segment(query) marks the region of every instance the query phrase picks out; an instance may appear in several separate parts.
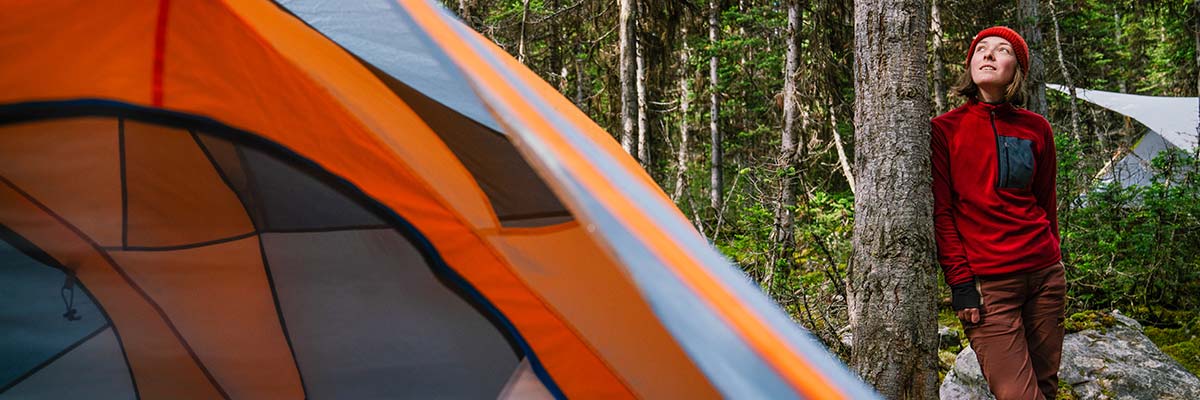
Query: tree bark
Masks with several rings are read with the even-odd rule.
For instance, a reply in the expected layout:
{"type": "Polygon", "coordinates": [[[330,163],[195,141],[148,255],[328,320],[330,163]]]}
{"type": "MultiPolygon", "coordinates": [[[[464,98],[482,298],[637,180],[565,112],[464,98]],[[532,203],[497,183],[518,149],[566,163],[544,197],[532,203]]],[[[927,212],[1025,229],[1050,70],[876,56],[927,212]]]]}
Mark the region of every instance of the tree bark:
{"type": "Polygon", "coordinates": [[[680,143],[677,151],[675,184],[672,199],[675,203],[679,203],[687,189],[687,183],[686,174],[690,157],[690,137],[689,114],[691,96],[689,67],[690,51],[687,41],[687,30],[684,28],[682,36],[682,48],[680,54],[680,78],[679,82],[680,92],[680,143]]]}
{"type": "Polygon", "coordinates": [[[763,286],[771,293],[776,271],[786,274],[792,266],[791,257],[794,247],[793,223],[796,202],[797,162],[798,147],[804,144],[798,143],[795,128],[798,110],[796,79],[798,74],[799,40],[800,21],[799,0],[787,0],[787,26],[785,35],[787,44],[784,73],[783,101],[783,123],[778,164],[782,170],[779,194],[776,205],[773,228],[770,236],[774,251],[768,262],[767,270],[762,279],[763,286]]]}
{"type": "MultiPolygon", "coordinates": [[[[1048,0],[1053,25],[1057,58],[1062,77],[1069,90],[1069,101],[1071,116],[1071,131],[1074,138],[1078,142],[1081,138],[1081,133],[1079,129],[1079,118],[1078,109],[1076,103],[1076,88],[1065,63],[1065,59],[1062,48],[1062,42],[1056,7],[1054,0],[1048,0]]],[[[1102,141],[1097,144],[1103,145],[1102,141]]],[[[1097,137],[1102,139],[1102,136],[1097,137]]]]}
{"type": "Polygon", "coordinates": [[[926,45],[929,11],[924,0],[855,0],[855,154],[857,181],[852,259],[848,269],[848,313],[854,344],[849,367],[888,399],[936,399],[938,390],[936,317],[935,304],[937,273],[932,218],[929,110],[926,45]]]}
{"type": "Polygon", "coordinates": [[[636,73],[637,119],[637,158],[643,167],[650,166],[648,120],[645,57],[641,42],[635,39],[636,67],[636,73]]]}
{"type": "Polygon", "coordinates": [[[1045,71],[1042,53],[1043,44],[1038,5],[1038,0],[1020,0],[1018,8],[1018,15],[1020,23],[1020,33],[1028,45],[1029,53],[1029,74],[1026,78],[1026,87],[1028,95],[1026,101],[1026,109],[1045,116],[1047,109],[1045,93],[1045,71]]]}
{"type": "Polygon", "coordinates": [[[933,85],[935,104],[934,114],[937,115],[948,111],[947,106],[947,102],[944,66],[941,57],[941,52],[943,47],[940,10],[939,5],[939,0],[931,0],[931,20],[930,31],[932,46],[931,50],[933,66],[933,85]]]}
{"type": "Polygon", "coordinates": [[[622,129],[620,138],[623,149],[628,153],[636,157],[635,141],[636,115],[636,85],[635,66],[636,50],[635,33],[634,29],[635,7],[634,0],[620,0],[619,7],[619,67],[621,94],[621,113],[622,129]]]}
{"type": "Polygon", "coordinates": [[[710,184],[710,192],[711,206],[715,212],[719,213],[723,203],[723,179],[722,172],[723,162],[722,139],[719,128],[719,112],[720,108],[718,78],[718,56],[716,52],[719,24],[720,0],[710,0],[709,19],[709,40],[712,52],[710,59],[709,78],[710,82],[710,131],[711,153],[710,184]]]}

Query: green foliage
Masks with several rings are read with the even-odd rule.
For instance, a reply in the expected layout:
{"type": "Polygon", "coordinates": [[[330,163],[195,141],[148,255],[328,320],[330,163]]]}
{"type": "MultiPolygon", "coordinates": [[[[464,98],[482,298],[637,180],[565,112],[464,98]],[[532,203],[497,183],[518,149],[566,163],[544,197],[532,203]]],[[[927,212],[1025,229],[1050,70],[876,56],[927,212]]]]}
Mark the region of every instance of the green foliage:
{"type": "Polygon", "coordinates": [[[1182,364],[1188,370],[1194,374],[1200,375],[1200,339],[1193,338],[1193,339],[1162,347],[1163,351],[1182,364]]]}
{"type": "Polygon", "coordinates": [[[1180,151],[1169,151],[1163,153],[1152,162],[1156,177],[1151,185],[1122,187],[1116,183],[1101,187],[1076,200],[1081,204],[1068,215],[1071,222],[1063,231],[1063,245],[1067,258],[1070,295],[1073,309],[1137,309],[1133,306],[1152,304],[1170,309],[1184,310],[1200,308],[1200,187],[1200,165],[1192,156],[1180,151]]]}

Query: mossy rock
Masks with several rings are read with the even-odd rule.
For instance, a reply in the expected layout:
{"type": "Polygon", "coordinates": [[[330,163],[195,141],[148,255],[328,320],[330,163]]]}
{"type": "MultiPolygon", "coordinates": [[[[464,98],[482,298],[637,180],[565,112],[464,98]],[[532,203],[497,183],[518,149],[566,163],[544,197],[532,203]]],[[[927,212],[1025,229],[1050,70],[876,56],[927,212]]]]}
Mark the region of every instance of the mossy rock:
{"type": "Polygon", "coordinates": [[[1074,333],[1091,329],[1099,331],[1103,333],[1107,332],[1107,329],[1113,327],[1117,322],[1116,318],[1110,313],[1101,311],[1094,311],[1090,310],[1073,314],[1064,321],[1064,327],[1067,333],[1074,333]]]}
{"type": "Polygon", "coordinates": [[[1072,385],[1068,383],[1064,380],[1059,380],[1059,384],[1056,398],[1058,400],[1078,400],[1080,399],[1073,389],[1072,385]]]}

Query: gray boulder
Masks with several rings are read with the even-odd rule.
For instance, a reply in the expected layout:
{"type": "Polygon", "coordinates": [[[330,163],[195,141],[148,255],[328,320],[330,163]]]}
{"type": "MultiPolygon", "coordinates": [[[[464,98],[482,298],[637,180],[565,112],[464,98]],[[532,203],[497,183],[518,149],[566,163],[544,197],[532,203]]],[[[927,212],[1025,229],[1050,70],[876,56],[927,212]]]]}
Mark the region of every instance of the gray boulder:
{"type": "MultiPolygon", "coordinates": [[[[1067,335],[1064,339],[1063,356],[1059,374],[1060,381],[1071,386],[1074,393],[1081,399],[1200,399],[1200,380],[1155,346],[1142,332],[1142,327],[1134,320],[1114,311],[1115,325],[1102,332],[1090,329],[1067,335]]],[[[947,375],[940,388],[940,399],[989,400],[994,399],[983,377],[973,350],[968,346],[957,357],[953,368],[947,375]]]]}

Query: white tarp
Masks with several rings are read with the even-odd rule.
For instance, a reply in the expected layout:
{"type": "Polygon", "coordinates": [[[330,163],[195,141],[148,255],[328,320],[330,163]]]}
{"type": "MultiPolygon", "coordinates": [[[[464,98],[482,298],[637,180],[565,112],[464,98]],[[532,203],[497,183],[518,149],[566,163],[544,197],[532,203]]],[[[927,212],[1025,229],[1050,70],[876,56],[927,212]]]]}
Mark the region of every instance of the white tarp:
{"type": "MultiPolygon", "coordinates": [[[[1197,127],[1200,122],[1200,100],[1196,97],[1161,97],[1137,95],[1076,88],[1076,97],[1132,118],[1158,134],[1175,146],[1190,151],[1195,149],[1197,144],[1197,127]]],[[[1069,94],[1069,90],[1066,86],[1054,84],[1045,84],[1048,88],[1069,94]]]]}

